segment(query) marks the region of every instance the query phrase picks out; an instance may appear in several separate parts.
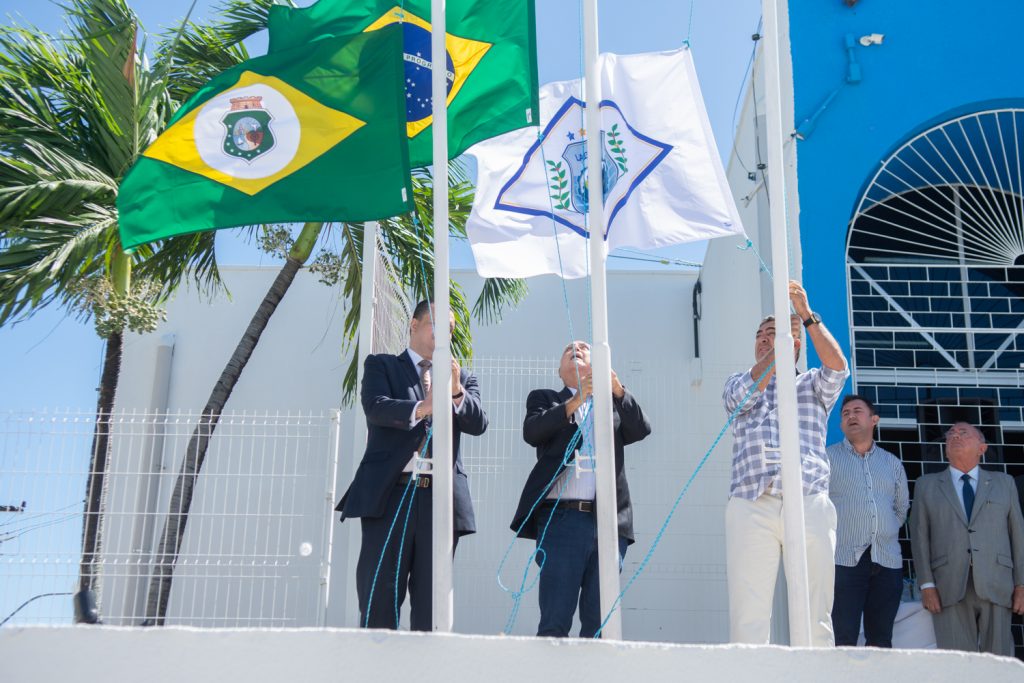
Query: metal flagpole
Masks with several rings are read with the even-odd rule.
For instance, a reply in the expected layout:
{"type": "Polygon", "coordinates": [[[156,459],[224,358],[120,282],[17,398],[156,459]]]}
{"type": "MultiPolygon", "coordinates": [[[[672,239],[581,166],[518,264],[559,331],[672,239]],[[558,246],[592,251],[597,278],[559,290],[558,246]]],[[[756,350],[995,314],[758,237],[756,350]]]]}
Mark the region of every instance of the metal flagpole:
{"type": "Polygon", "coordinates": [[[790,644],[794,646],[811,646],[811,626],[804,508],[795,375],[794,341],[790,324],[790,303],[788,291],[789,259],[787,249],[787,226],[783,148],[784,138],[781,95],[779,5],[787,0],[764,0],[763,9],[766,40],[764,44],[768,165],[769,175],[775,181],[769,183],[772,264],[774,272],[773,297],[776,322],[775,353],[778,410],[779,440],[783,494],[784,549],[790,625],[790,644]]]}
{"type": "Polygon", "coordinates": [[[451,632],[453,624],[452,562],[453,558],[452,406],[451,357],[449,321],[450,317],[449,249],[448,230],[449,223],[447,190],[448,182],[446,10],[446,0],[432,0],[431,28],[433,172],[433,226],[435,269],[434,280],[434,314],[435,348],[433,356],[432,389],[433,394],[432,477],[433,504],[432,615],[434,631],[451,632]]]}
{"type": "MultiPolygon", "coordinates": [[[[358,347],[356,397],[353,415],[352,452],[343,466],[352,468],[346,475],[351,480],[360,462],[366,446],[367,430],[365,418],[360,399],[360,392],[366,357],[373,351],[374,333],[373,323],[375,308],[376,244],[378,225],[376,221],[364,222],[363,239],[360,307],[360,318],[358,332],[358,347]]],[[[361,542],[358,526],[350,523],[342,526],[347,528],[347,553],[345,563],[346,586],[354,585],[361,542]]],[[[344,624],[350,627],[361,626],[358,600],[346,590],[345,597],[344,624]]]]}
{"type": "MultiPolygon", "coordinates": [[[[594,337],[592,347],[594,434],[596,461],[596,514],[600,576],[600,605],[602,615],[606,615],[619,595],[619,562],[616,485],[613,434],[611,380],[611,355],[608,339],[605,222],[603,203],[600,97],[600,76],[598,72],[598,33],[597,0],[585,0],[583,20],[585,79],[585,119],[587,147],[588,218],[590,238],[591,298],[594,337]]],[[[621,613],[617,611],[609,618],[602,631],[603,638],[622,640],[621,613]]]]}

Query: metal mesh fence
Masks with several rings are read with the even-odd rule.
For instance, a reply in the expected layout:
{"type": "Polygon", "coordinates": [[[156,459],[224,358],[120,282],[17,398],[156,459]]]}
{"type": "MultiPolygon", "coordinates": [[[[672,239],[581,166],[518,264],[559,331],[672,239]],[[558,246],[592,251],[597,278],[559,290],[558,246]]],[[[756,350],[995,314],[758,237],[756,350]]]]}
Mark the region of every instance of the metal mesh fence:
{"type": "MultiPolygon", "coordinates": [[[[222,416],[197,484],[181,551],[176,562],[166,624],[201,626],[314,626],[323,623],[329,565],[330,521],[323,511],[333,498],[339,415],[333,414],[232,413],[222,416]]],[[[67,624],[73,621],[71,597],[79,585],[84,503],[95,417],[81,412],[58,413],[13,413],[0,416],[0,543],[0,619],[9,618],[13,624],[67,624]]],[[[155,553],[182,457],[199,414],[118,413],[110,421],[111,440],[99,526],[100,550],[93,577],[103,623],[115,625],[140,625],[143,621],[155,553]]]]}

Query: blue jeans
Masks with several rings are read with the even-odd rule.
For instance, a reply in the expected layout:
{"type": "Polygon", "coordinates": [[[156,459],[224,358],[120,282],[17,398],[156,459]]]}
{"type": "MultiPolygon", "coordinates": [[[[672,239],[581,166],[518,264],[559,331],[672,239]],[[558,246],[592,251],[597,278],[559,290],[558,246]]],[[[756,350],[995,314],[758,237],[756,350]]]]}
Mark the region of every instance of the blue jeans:
{"type": "MultiPolygon", "coordinates": [[[[542,509],[537,512],[539,529],[543,529],[549,514],[553,515],[535,561],[542,567],[539,583],[539,603],[541,615],[537,636],[564,637],[569,635],[578,601],[581,625],[580,638],[594,638],[603,620],[599,596],[599,577],[596,520],[594,513],[558,509],[553,511],[542,509]]],[[[620,572],[628,543],[627,539],[619,537],[619,568],[620,572]]]]}
{"type": "Polygon", "coordinates": [[[832,615],[836,646],[857,646],[862,614],[866,646],[891,648],[893,627],[903,589],[902,568],[887,568],[871,561],[870,547],[863,553],[856,567],[836,566],[835,583],[835,595],[832,615]]]}

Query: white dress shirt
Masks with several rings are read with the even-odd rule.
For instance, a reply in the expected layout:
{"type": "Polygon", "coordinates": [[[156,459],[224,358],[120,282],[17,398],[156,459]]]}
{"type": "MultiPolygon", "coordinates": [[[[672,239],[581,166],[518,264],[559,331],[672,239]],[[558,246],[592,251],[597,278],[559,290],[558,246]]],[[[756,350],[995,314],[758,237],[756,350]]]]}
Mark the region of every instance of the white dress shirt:
{"type": "Polygon", "coordinates": [[[965,473],[950,465],[949,471],[955,491],[956,490],[958,499],[966,515],[966,508],[963,498],[963,491],[964,483],[962,479],[963,474],[967,474],[971,481],[971,485],[974,491],[976,497],[978,492],[979,476],[979,472],[980,466],[976,466],[968,472],[965,473]]]}
{"type": "MultiPolygon", "coordinates": [[[[559,475],[547,495],[548,499],[576,500],[593,501],[596,495],[596,471],[593,453],[593,425],[590,416],[591,401],[586,401],[574,413],[575,424],[582,426],[583,434],[574,459],[559,475]]],[[[576,388],[568,387],[574,397],[577,392],[576,388]]]]}
{"type": "MultiPolygon", "coordinates": [[[[414,450],[412,457],[402,471],[407,473],[428,474],[431,470],[429,458],[421,458],[418,450],[414,450]],[[417,463],[422,460],[422,464],[417,463]]],[[[406,350],[412,361],[414,366],[417,370],[417,374],[423,378],[419,368],[419,364],[424,358],[410,348],[406,350]]],[[[416,419],[416,412],[423,401],[417,401],[413,408],[410,415],[409,428],[412,429],[423,419],[416,419]]],[[[464,400],[456,405],[453,400],[454,414],[460,414],[464,400]]],[[[433,372],[433,365],[431,369],[433,372]]]]}

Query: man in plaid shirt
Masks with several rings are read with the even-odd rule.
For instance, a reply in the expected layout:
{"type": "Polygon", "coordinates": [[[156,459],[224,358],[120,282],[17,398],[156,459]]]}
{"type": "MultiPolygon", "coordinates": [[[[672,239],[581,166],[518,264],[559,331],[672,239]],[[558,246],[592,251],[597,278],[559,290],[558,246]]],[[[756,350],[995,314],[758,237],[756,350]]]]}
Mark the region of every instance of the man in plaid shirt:
{"type": "MultiPolygon", "coordinates": [[[[771,315],[762,321],[755,334],[754,365],[748,370],[728,377],[722,397],[727,414],[738,410],[733,427],[734,444],[730,497],[726,511],[726,541],[731,641],[741,643],[768,644],[771,612],[780,557],[788,565],[788,558],[783,556],[783,527],[777,391],[773,365],[776,322],[771,315]]],[[[836,511],[828,496],[829,466],[824,452],[828,415],[839,396],[849,373],[843,351],[808,304],[807,294],[798,282],[789,282],[789,296],[795,312],[791,321],[797,359],[801,348],[800,324],[805,327],[822,366],[798,375],[796,379],[811,614],[811,639],[814,646],[834,646],[831,618],[835,571],[836,511]]]]}

